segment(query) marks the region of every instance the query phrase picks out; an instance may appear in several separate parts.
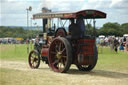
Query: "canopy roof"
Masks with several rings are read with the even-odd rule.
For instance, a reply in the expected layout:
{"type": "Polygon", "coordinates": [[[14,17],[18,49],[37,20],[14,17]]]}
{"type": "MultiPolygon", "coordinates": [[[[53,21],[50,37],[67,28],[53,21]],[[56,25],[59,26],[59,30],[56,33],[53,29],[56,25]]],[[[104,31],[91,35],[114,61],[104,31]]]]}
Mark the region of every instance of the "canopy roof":
{"type": "Polygon", "coordinates": [[[53,12],[39,13],[33,15],[33,19],[37,19],[48,18],[61,18],[65,19],[72,18],[76,18],[81,17],[85,19],[91,19],[96,18],[94,19],[102,18],[106,18],[106,13],[102,12],[103,11],[93,10],[80,10],[82,11],[72,12],[53,12]]]}

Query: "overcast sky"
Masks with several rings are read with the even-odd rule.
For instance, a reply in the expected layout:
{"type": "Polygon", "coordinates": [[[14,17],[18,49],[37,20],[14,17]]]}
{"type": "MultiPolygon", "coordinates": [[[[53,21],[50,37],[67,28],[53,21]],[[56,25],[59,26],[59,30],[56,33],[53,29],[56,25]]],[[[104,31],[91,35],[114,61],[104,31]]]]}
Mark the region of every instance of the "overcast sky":
{"type": "MultiPolygon", "coordinates": [[[[106,13],[107,13],[107,17],[108,18],[104,19],[97,20],[96,25],[99,27],[101,27],[104,23],[109,22],[118,22],[120,24],[128,22],[128,0],[0,0],[0,26],[26,26],[26,16],[27,18],[26,12],[26,8],[29,8],[27,7],[32,6],[32,12],[29,13],[29,16],[32,17],[32,14],[41,12],[41,8],[43,7],[47,7],[53,10],[54,11],[73,11],[85,9],[95,9],[100,10],[106,13]]],[[[41,20],[36,20],[32,23],[37,22],[38,25],[41,26],[41,20]]]]}

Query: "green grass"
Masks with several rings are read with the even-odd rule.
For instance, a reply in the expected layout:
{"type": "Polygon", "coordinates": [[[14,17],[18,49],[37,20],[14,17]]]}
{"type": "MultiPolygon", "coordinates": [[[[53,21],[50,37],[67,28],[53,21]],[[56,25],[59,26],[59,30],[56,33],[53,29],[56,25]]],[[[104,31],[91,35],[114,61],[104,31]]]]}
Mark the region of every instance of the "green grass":
{"type": "Polygon", "coordinates": [[[4,65],[8,65],[2,68],[0,68],[0,85],[94,85],[92,84],[100,85],[98,84],[105,85],[128,85],[128,52],[117,51],[119,52],[117,53],[116,53],[110,50],[110,48],[106,47],[99,47],[99,54],[98,61],[96,67],[91,71],[93,72],[86,72],[78,71],[76,67],[73,65],[68,72],[68,73],[65,74],[54,72],[45,64],[41,63],[41,67],[40,65],[39,69],[30,69],[28,66],[27,61],[28,57],[27,50],[27,45],[23,44],[19,44],[15,45],[0,45],[0,60],[1,58],[0,64],[2,60],[4,61],[4,60],[8,62],[12,61],[16,62],[21,61],[21,63],[25,63],[25,66],[24,64],[16,63],[8,64],[13,67],[7,67],[9,65],[5,64],[4,65]],[[18,69],[13,68],[17,65],[14,64],[19,64],[17,68],[20,68],[18,69]],[[24,66],[19,66],[22,65],[24,66]],[[101,51],[102,49],[102,53],[101,51]]]}
{"type": "MultiPolygon", "coordinates": [[[[14,44],[16,45],[12,44],[8,44],[6,45],[0,45],[0,57],[1,59],[10,60],[27,60],[28,56],[27,49],[27,45],[25,44],[14,44]]],[[[30,46],[29,44],[29,48],[30,50],[30,46]]]]}
{"type": "MultiPolygon", "coordinates": [[[[109,47],[98,47],[99,54],[98,55],[98,61],[96,69],[97,67],[100,68],[114,68],[118,69],[119,68],[128,70],[128,52],[126,52],[118,51],[117,53],[113,51],[111,51],[109,47]]],[[[25,44],[17,44],[15,45],[9,44],[5,45],[0,45],[0,58],[6,60],[16,60],[23,61],[21,60],[26,61],[27,61],[28,57],[27,49],[27,45],[25,44]]],[[[30,50],[30,46],[29,44],[29,48],[30,50]]]]}
{"type": "Polygon", "coordinates": [[[105,47],[101,48],[100,46],[99,50],[102,49],[103,50],[102,53],[97,54],[99,55],[98,63],[97,64],[98,68],[104,68],[111,69],[124,70],[128,71],[128,52],[118,51],[117,53],[113,51],[109,50],[111,49],[107,47],[108,48],[105,47]]]}

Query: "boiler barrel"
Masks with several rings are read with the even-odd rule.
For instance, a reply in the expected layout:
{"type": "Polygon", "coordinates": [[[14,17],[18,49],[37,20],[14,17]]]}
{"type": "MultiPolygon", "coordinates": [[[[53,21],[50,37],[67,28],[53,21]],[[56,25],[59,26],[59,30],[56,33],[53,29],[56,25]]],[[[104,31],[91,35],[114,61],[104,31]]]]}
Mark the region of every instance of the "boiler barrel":
{"type": "Polygon", "coordinates": [[[41,56],[46,56],[44,57],[48,56],[48,48],[42,48],[41,52],[41,56]]]}

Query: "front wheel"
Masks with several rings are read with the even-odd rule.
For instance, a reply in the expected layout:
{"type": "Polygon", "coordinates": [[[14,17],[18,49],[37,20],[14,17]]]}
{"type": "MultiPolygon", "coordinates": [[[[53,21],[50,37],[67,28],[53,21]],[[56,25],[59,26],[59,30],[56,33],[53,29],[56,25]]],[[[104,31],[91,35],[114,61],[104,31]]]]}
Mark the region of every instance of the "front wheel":
{"type": "Polygon", "coordinates": [[[72,53],[71,46],[69,42],[66,38],[60,37],[58,37],[54,39],[51,44],[49,50],[49,56],[48,57],[49,65],[53,71],[63,73],[68,71],[72,62],[72,53]]]}
{"type": "Polygon", "coordinates": [[[40,64],[40,56],[38,52],[39,51],[33,50],[32,50],[29,55],[28,60],[29,66],[34,69],[38,68],[40,64]]]}
{"type": "Polygon", "coordinates": [[[94,53],[93,64],[91,65],[76,65],[79,70],[82,71],[91,71],[95,66],[97,62],[98,57],[98,53],[96,45],[94,45],[94,53]]]}

